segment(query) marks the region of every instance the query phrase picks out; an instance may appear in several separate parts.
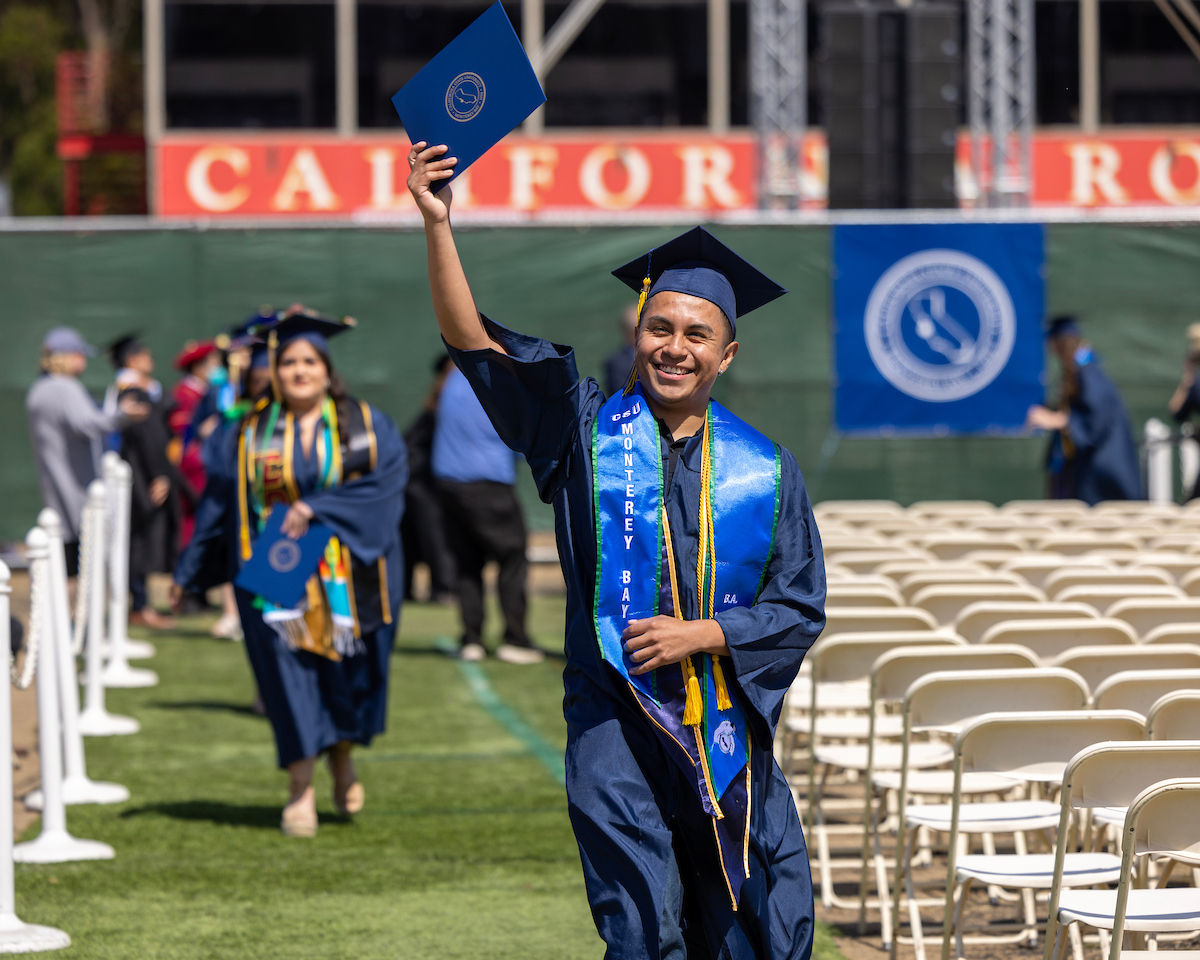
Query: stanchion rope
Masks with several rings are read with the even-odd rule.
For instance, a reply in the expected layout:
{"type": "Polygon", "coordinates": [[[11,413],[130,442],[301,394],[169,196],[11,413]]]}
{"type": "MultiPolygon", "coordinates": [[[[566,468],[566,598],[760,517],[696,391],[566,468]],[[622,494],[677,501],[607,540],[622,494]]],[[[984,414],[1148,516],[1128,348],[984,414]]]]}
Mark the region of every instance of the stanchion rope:
{"type": "Polygon", "coordinates": [[[30,565],[29,572],[30,578],[29,621],[26,633],[25,656],[21,671],[17,670],[15,659],[10,647],[9,655],[11,680],[17,688],[23,690],[28,688],[34,679],[40,647],[43,617],[41,607],[43,603],[46,584],[42,580],[48,564],[35,562],[30,565]]]}
{"type": "Polygon", "coordinates": [[[92,567],[93,538],[98,535],[98,512],[89,506],[85,506],[82,519],[78,558],[78,574],[73,634],[72,653],[77,657],[83,654],[84,640],[88,622],[88,607],[93,574],[92,567]]]}

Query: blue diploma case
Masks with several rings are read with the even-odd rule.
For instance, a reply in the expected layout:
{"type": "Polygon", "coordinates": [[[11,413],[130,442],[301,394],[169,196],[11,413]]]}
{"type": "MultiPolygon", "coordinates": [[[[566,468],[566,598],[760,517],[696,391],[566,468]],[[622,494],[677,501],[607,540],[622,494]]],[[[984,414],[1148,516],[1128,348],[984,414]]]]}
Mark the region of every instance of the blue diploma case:
{"type": "Polygon", "coordinates": [[[281,528],[287,509],[281,506],[273,510],[255,545],[252,556],[246,563],[235,581],[236,586],[260,596],[281,608],[294,608],[304,595],[307,581],[316,571],[333,532],[330,528],[319,524],[310,524],[307,534],[296,540],[282,533],[281,528]]]}
{"type": "Polygon", "coordinates": [[[432,184],[435,193],[470,166],[546,101],[546,96],[507,16],[498,0],[433,58],[391,99],[411,141],[449,147],[446,156],[458,158],[453,177],[432,184]]]}

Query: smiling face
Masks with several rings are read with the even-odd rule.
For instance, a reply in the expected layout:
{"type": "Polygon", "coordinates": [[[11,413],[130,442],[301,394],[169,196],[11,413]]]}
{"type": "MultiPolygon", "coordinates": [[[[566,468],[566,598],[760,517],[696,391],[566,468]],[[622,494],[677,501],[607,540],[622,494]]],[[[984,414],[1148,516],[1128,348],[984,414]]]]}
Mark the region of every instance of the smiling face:
{"type": "Polygon", "coordinates": [[[683,293],[665,291],[654,295],[646,304],[638,330],[635,361],[640,380],[658,414],[670,413],[701,416],[717,376],[728,367],[738,349],[729,323],[720,309],[709,301],[683,293]]]}
{"type": "Polygon", "coordinates": [[[329,370],[322,356],[311,343],[303,339],[296,339],[282,348],[277,358],[277,370],[284,401],[289,407],[306,408],[323,398],[329,386],[329,370]]]}

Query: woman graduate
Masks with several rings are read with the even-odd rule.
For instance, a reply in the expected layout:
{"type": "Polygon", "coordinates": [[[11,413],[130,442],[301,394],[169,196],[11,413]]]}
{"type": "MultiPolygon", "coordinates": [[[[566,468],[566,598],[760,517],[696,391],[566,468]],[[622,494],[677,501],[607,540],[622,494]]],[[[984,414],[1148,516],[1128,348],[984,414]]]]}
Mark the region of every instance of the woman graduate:
{"type": "Polygon", "coordinates": [[[286,511],[281,532],[296,539],[305,534],[311,521],[334,530],[317,572],[307,582],[305,598],[293,609],[282,609],[239,588],[235,591],[250,662],[274,732],[280,766],[289,772],[289,799],[280,824],[285,835],[309,837],[317,831],[317,816],[312,781],[317,756],[325,752],[334,781],[333,803],[343,816],[362,809],[365,793],[357,780],[350,752],[352,743],[367,745],[385,726],[388,668],[402,593],[402,558],[398,534],[407,474],[407,451],[393,422],[379,410],[345,395],[330,359],[328,339],[353,325],[294,310],[257,333],[267,340],[272,372],[272,395],[259,400],[235,428],[224,431],[223,469],[209,479],[192,542],[175,575],[179,588],[201,589],[232,577],[253,553],[261,530],[274,509],[286,511]]]}
{"type": "Polygon", "coordinates": [[[1028,426],[1053,431],[1046,459],[1049,499],[1080,499],[1092,505],[1104,500],[1143,500],[1140,464],[1128,414],[1118,390],[1097,359],[1090,344],[1084,339],[1074,316],[1064,315],[1050,320],[1045,338],[1062,366],[1062,397],[1059,411],[1035,404],[1027,413],[1028,426]]]}
{"type": "Polygon", "coordinates": [[[567,794],[593,916],[610,958],[808,958],[812,948],[813,905],[809,860],[791,793],[770,751],[784,696],[824,622],[825,575],[819,539],[800,471],[792,455],[710,400],[711,387],[737,354],[736,319],[785,292],[699,227],[614,272],[641,293],[634,370],[627,388],[605,401],[594,379],[580,380],[571,349],[507,330],[478,314],[449,229],[449,189],[433,194],[429,185],[450,175],[455,161],[419,142],[410,154],[409,187],[424,215],[433,301],[442,335],[504,441],[526,456],[543,499],[554,502],[558,545],[567,588],[565,693],[567,794]]]}

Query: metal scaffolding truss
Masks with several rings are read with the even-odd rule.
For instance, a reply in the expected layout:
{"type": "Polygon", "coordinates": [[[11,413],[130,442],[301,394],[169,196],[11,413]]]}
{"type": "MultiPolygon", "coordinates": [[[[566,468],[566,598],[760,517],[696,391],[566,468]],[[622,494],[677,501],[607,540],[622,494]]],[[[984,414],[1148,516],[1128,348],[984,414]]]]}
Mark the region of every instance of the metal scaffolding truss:
{"type": "Polygon", "coordinates": [[[1034,116],[1034,25],[1033,0],[967,0],[968,14],[969,119],[971,135],[971,167],[976,205],[995,207],[1027,206],[1031,198],[1031,138],[1034,116]]]}
{"type": "Polygon", "coordinates": [[[800,199],[800,150],[807,120],[806,0],[750,0],[750,19],[751,122],[759,138],[760,197],[763,206],[769,208],[795,208],[800,199]]]}

